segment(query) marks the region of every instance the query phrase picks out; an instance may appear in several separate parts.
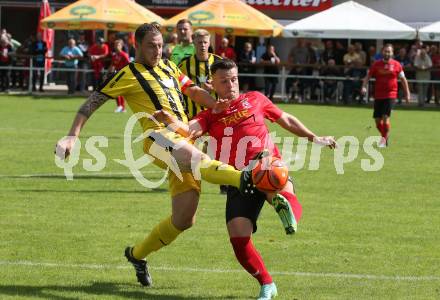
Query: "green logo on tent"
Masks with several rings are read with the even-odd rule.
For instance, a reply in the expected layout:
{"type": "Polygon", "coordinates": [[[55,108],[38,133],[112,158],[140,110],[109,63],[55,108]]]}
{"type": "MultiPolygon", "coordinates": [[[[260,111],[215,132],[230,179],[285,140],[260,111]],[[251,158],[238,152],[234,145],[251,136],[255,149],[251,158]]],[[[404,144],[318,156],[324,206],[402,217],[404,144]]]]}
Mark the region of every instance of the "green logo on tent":
{"type": "Polygon", "coordinates": [[[210,12],[202,10],[199,10],[194,12],[189,15],[189,19],[192,21],[196,21],[200,22],[210,20],[214,18],[214,15],[210,12]]]}
{"type": "Polygon", "coordinates": [[[112,29],[116,26],[115,25],[114,23],[107,23],[107,28],[112,29]]]}
{"type": "Polygon", "coordinates": [[[96,9],[95,8],[91,6],[81,5],[82,6],[77,6],[71,9],[70,12],[71,15],[78,16],[81,18],[84,16],[91,15],[96,13],[96,9]]]}

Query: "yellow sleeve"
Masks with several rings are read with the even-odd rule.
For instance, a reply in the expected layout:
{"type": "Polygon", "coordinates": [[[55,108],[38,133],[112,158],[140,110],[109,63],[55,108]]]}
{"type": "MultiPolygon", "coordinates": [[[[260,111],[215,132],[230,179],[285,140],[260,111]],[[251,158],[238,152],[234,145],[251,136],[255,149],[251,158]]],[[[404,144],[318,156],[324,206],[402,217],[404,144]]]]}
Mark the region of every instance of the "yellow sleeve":
{"type": "Polygon", "coordinates": [[[137,80],[133,75],[129,68],[130,63],[119,71],[110,76],[98,90],[98,92],[106,95],[111,98],[116,98],[119,96],[126,96],[133,88],[137,84],[137,80]]]}

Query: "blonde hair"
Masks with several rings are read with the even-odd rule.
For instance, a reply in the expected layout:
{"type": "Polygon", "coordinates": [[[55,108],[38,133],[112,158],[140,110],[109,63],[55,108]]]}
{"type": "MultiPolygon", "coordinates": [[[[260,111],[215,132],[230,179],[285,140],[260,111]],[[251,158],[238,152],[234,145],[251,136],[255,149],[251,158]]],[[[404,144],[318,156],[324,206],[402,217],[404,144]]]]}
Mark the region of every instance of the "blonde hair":
{"type": "Polygon", "coordinates": [[[194,30],[193,39],[200,37],[206,37],[204,36],[210,37],[210,33],[207,30],[203,29],[197,29],[195,32],[194,30]]]}

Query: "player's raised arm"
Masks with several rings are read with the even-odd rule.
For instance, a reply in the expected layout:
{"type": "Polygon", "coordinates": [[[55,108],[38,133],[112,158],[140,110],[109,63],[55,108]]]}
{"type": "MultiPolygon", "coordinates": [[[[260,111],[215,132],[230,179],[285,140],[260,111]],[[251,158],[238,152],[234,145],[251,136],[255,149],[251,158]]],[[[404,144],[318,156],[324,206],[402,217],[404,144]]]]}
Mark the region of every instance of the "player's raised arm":
{"type": "Polygon", "coordinates": [[[78,111],[73,122],[71,127],[67,135],[69,138],[64,138],[59,141],[56,146],[55,153],[59,156],[63,158],[68,156],[75,142],[79,135],[82,128],[85,124],[90,116],[110,98],[104,94],[94,91],[82,105],[78,111]]]}
{"type": "Polygon", "coordinates": [[[193,139],[200,137],[204,133],[200,125],[197,120],[193,120],[188,124],[183,123],[173,116],[167,112],[163,110],[159,110],[154,113],[153,116],[157,121],[166,125],[169,130],[180,134],[185,137],[190,137],[193,139]]]}
{"type": "Polygon", "coordinates": [[[328,146],[332,149],[336,147],[336,143],[333,137],[328,136],[320,137],[315,134],[310,130],[300,121],[295,117],[285,112],[283,112],[280,118],[276,122],[282,127],[292,133],[300,137],[306,137],[309,141],[317,143],[323,145],[328,146]]]}
{"type": "Polygon", "coordinates": [[[199,104],[207,108],[211,108],[214,113],[220,112],[226,109],[229,105],[231,101],[226,99],[221,100],[217,100],[213,97],[205,90],[195,85],[191,85],[181,91],[190,98],[199,104]]]}

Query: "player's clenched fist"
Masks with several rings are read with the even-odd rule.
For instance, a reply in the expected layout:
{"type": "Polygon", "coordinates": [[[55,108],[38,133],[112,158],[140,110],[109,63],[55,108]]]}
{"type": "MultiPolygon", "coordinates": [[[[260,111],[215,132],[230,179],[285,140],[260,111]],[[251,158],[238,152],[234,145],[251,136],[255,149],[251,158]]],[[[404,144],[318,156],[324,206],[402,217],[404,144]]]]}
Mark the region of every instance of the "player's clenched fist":
{"type": "Polygon", "coordinates": [[[68,157],[78,137],[74,136],[65,136],[57,142],[54,152],[60,159],[64,159],[68,157]]]}

